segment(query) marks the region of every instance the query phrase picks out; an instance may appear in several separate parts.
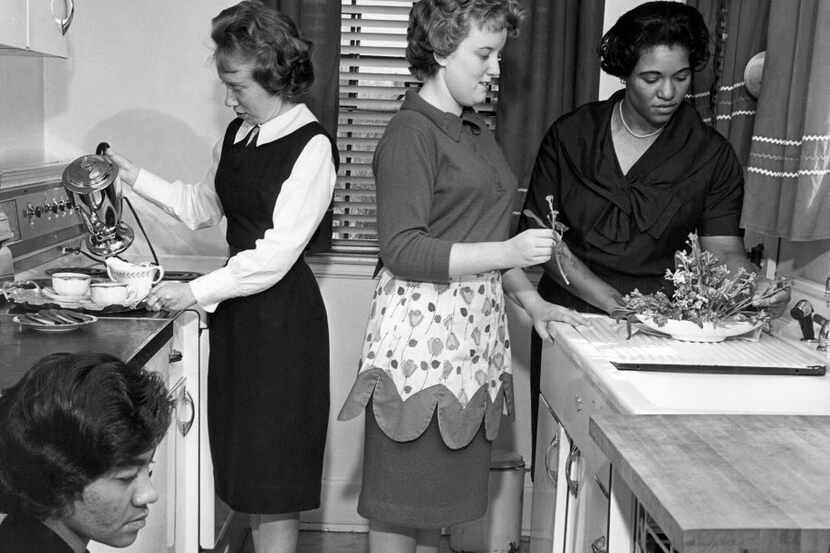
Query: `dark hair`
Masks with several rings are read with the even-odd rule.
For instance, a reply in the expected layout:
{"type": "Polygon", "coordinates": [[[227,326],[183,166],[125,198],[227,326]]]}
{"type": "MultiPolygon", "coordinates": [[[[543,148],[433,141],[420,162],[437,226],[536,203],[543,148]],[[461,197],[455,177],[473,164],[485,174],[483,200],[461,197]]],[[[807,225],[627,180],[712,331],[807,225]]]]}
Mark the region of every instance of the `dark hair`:
{"type": "Polygon", "coordinates": [[[254,61],[253,77],[264,89],[291,102],[299,101],[307,94],[314,80],[314,74],[311,59],[311,42],[300,36],[299,30],[290,17],[255,0],[245,0],[225,9],[212,19],[211,37],[216,46],[214,55],[219,71],[226,70],[228,62],[233,58],[254,61]]]}
{"type": "Polygon", "coordinates": [[[412,8],[410,12],[407,34],[406,58],[410,65],[409,70],[417,79],[422,80],[435,74],[439,67],[434,55],[445,57],[451,54],[466,37],[469,33],[471,23],[475,22],[492,31],[507,30],[509,36],[514,37],[518,34],[518,27],[524,17],[524,13],[517,0],[419,0],[412,8]]]}
{"type": "Polygon", "coordinates": [[[601,68],[606,72],[616,77],[627,78],[633,71],[643,51],[654,46],[681,46],[688,51],[690,65],[693,71],[698,71],[705,66],[710,56],[709,33],[701,13],[693,7],[680,2],[670,1],[657,1],[642,4],[623,14],[614,25],[602,38],[598,49],[601,68]]]}
{"type": "Polygon", "coordinates": [[[153,449],[162,440],[170,423],[172,405],[162,378],[158,374],[126,365],[114,356],[100,353],[57,353],[42,358],[12,387],[4,391],[0,401],[0,492],[13,502],[11,506],[39,519],[63,516],[72,502],[80,497],[85,487],[112,469],[133,464],[137,457],[153,449]]]}

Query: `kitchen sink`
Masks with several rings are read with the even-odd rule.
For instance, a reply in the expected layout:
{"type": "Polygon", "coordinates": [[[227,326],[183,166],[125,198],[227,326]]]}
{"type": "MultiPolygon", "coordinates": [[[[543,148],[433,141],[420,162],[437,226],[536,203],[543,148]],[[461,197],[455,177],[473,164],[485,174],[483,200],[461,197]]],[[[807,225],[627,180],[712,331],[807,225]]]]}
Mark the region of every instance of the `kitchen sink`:
{"type": "MultiPolygon", "coordinates": [[[[607,360],[607,356],[572,328],[567,328],[562,325],[559,337],[572,352],[571,358],[580,369],[620,412],[634,414],[700,413],[830,415],[830,375],[724,374],[619,370],[607,360]]],[[[780,322],[775,330],[776,336],[814,356],[819,363],[830,361],[830,356],[816,352],[816,343],[800,342],[801,335],[797,322],[787,318],[780,322]]]]}

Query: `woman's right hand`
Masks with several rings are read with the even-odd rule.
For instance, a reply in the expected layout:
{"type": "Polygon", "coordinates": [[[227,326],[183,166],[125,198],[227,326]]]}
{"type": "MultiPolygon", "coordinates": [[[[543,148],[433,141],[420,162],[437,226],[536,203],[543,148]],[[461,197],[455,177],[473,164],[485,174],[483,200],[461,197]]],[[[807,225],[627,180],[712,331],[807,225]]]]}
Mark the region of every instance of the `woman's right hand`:
{"type": "Polygon", "coordinates": [[[552,229],[545,228],[543,229],[529,229],[524,231],[505,242],[508,252],[508,259],[510,267],[525,267],[537,265],[547,262],[553,254],[555,243],[555,237],[552,229]]]}
{"type": "Polygon", "coordinates": [[[114,163],[118,167],[120,179],[131,187],[135,184],[139,172],[139,168],[133,164],[130,160],[108,147],[104,155],[114,163]]]}

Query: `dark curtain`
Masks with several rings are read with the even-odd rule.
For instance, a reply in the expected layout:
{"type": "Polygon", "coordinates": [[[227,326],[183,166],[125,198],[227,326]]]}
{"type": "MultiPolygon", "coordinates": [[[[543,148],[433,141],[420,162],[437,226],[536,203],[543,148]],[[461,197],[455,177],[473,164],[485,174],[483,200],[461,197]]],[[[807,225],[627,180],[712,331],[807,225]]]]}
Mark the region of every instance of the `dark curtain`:
{"type": "Polygon", "coordinates": [[[766,49],[770,6],[770,0],[688,0],[687,4],[697,8],[702,14],[711,33],[713,54],[710,63],[700,72],[695,74],[692,92],[695,107],[707,123],[711,124],[729,140],[742,164],[747,164],[758,101],[749,93],[744,85],[744,71],[748,61],[756,54],[766,49]]]}
{"type": "Polygon", "coordinates": [[[279,10],[293,19],[300,29],[302,35],[313,42],[312,57],[315,73],[315,80],[307,105],[331,135],[336,138],[338,114],[340,38],[340,16],[339,3],[331,0],[264,0],[264,3],[279,10]]]}
{"type": "Polygon", "coordinates": [[[584,103],[597,100],[599,81],[599,63],[597,47],[601,37],[605,0],[519,0],[528,13],[517,38],[508,40],[503,56],[496,124],[496,134],[508,160],[517,176],[521,187],[525,188],[542,138],[549,127],[557,118],[584,103]]]}

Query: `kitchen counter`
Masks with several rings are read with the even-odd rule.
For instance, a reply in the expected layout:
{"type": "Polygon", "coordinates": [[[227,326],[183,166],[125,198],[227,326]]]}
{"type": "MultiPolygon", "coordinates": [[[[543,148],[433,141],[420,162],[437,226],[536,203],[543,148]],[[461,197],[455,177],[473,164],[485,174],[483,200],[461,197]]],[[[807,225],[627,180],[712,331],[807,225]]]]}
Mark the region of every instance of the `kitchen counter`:
{"type": "Polygon", "coordinates": [[[590,422],[590,434],[645,509],[668,537],[675,548],[684,553],[696,552],[757,551],[781,553],[815,551],[827,551],[830,546],[830,444],[830,416],[664,415],[638,416],[598,415],[590,422]]]}
{"type": "Polygon", "coordinates": [[[0,390],[13,384],[39,359],[49,353],[91,351],[110,353],[130,364],[143,365],[173,336],[173,319],[146,319],[100,318],[96,323],[66,332],[45,332],[22,328],[12,321],[12,316],[0,313],[0,390]]]}
{"type": "MultiPolygon", "coordinates": [[[[613,407],[620,413],[634,414],[681,413],[716,413],[830,415],[830,376],[805,376],[762,374],[708,374],[668,372],[620,371],[609,361],[609,349],[613,347],[613,342],[599,343],[586,338],[578,329],[564,323],[551,323],[557,343],[613,407]]],[[[815,351],[815,345],[800,344],[797,338],[797,323],[789,318],[778,322],[778,334],[787,338],[789,343],[814,356],[818,362],[827,363],[830,358],[815,351]]],[[[616,339],[624,344],[624,324],[620,324],[616,339]]],[[[609,318],[600,316],[589,316],[591,321],[604,320],[607,326],[609,318]]]]}

